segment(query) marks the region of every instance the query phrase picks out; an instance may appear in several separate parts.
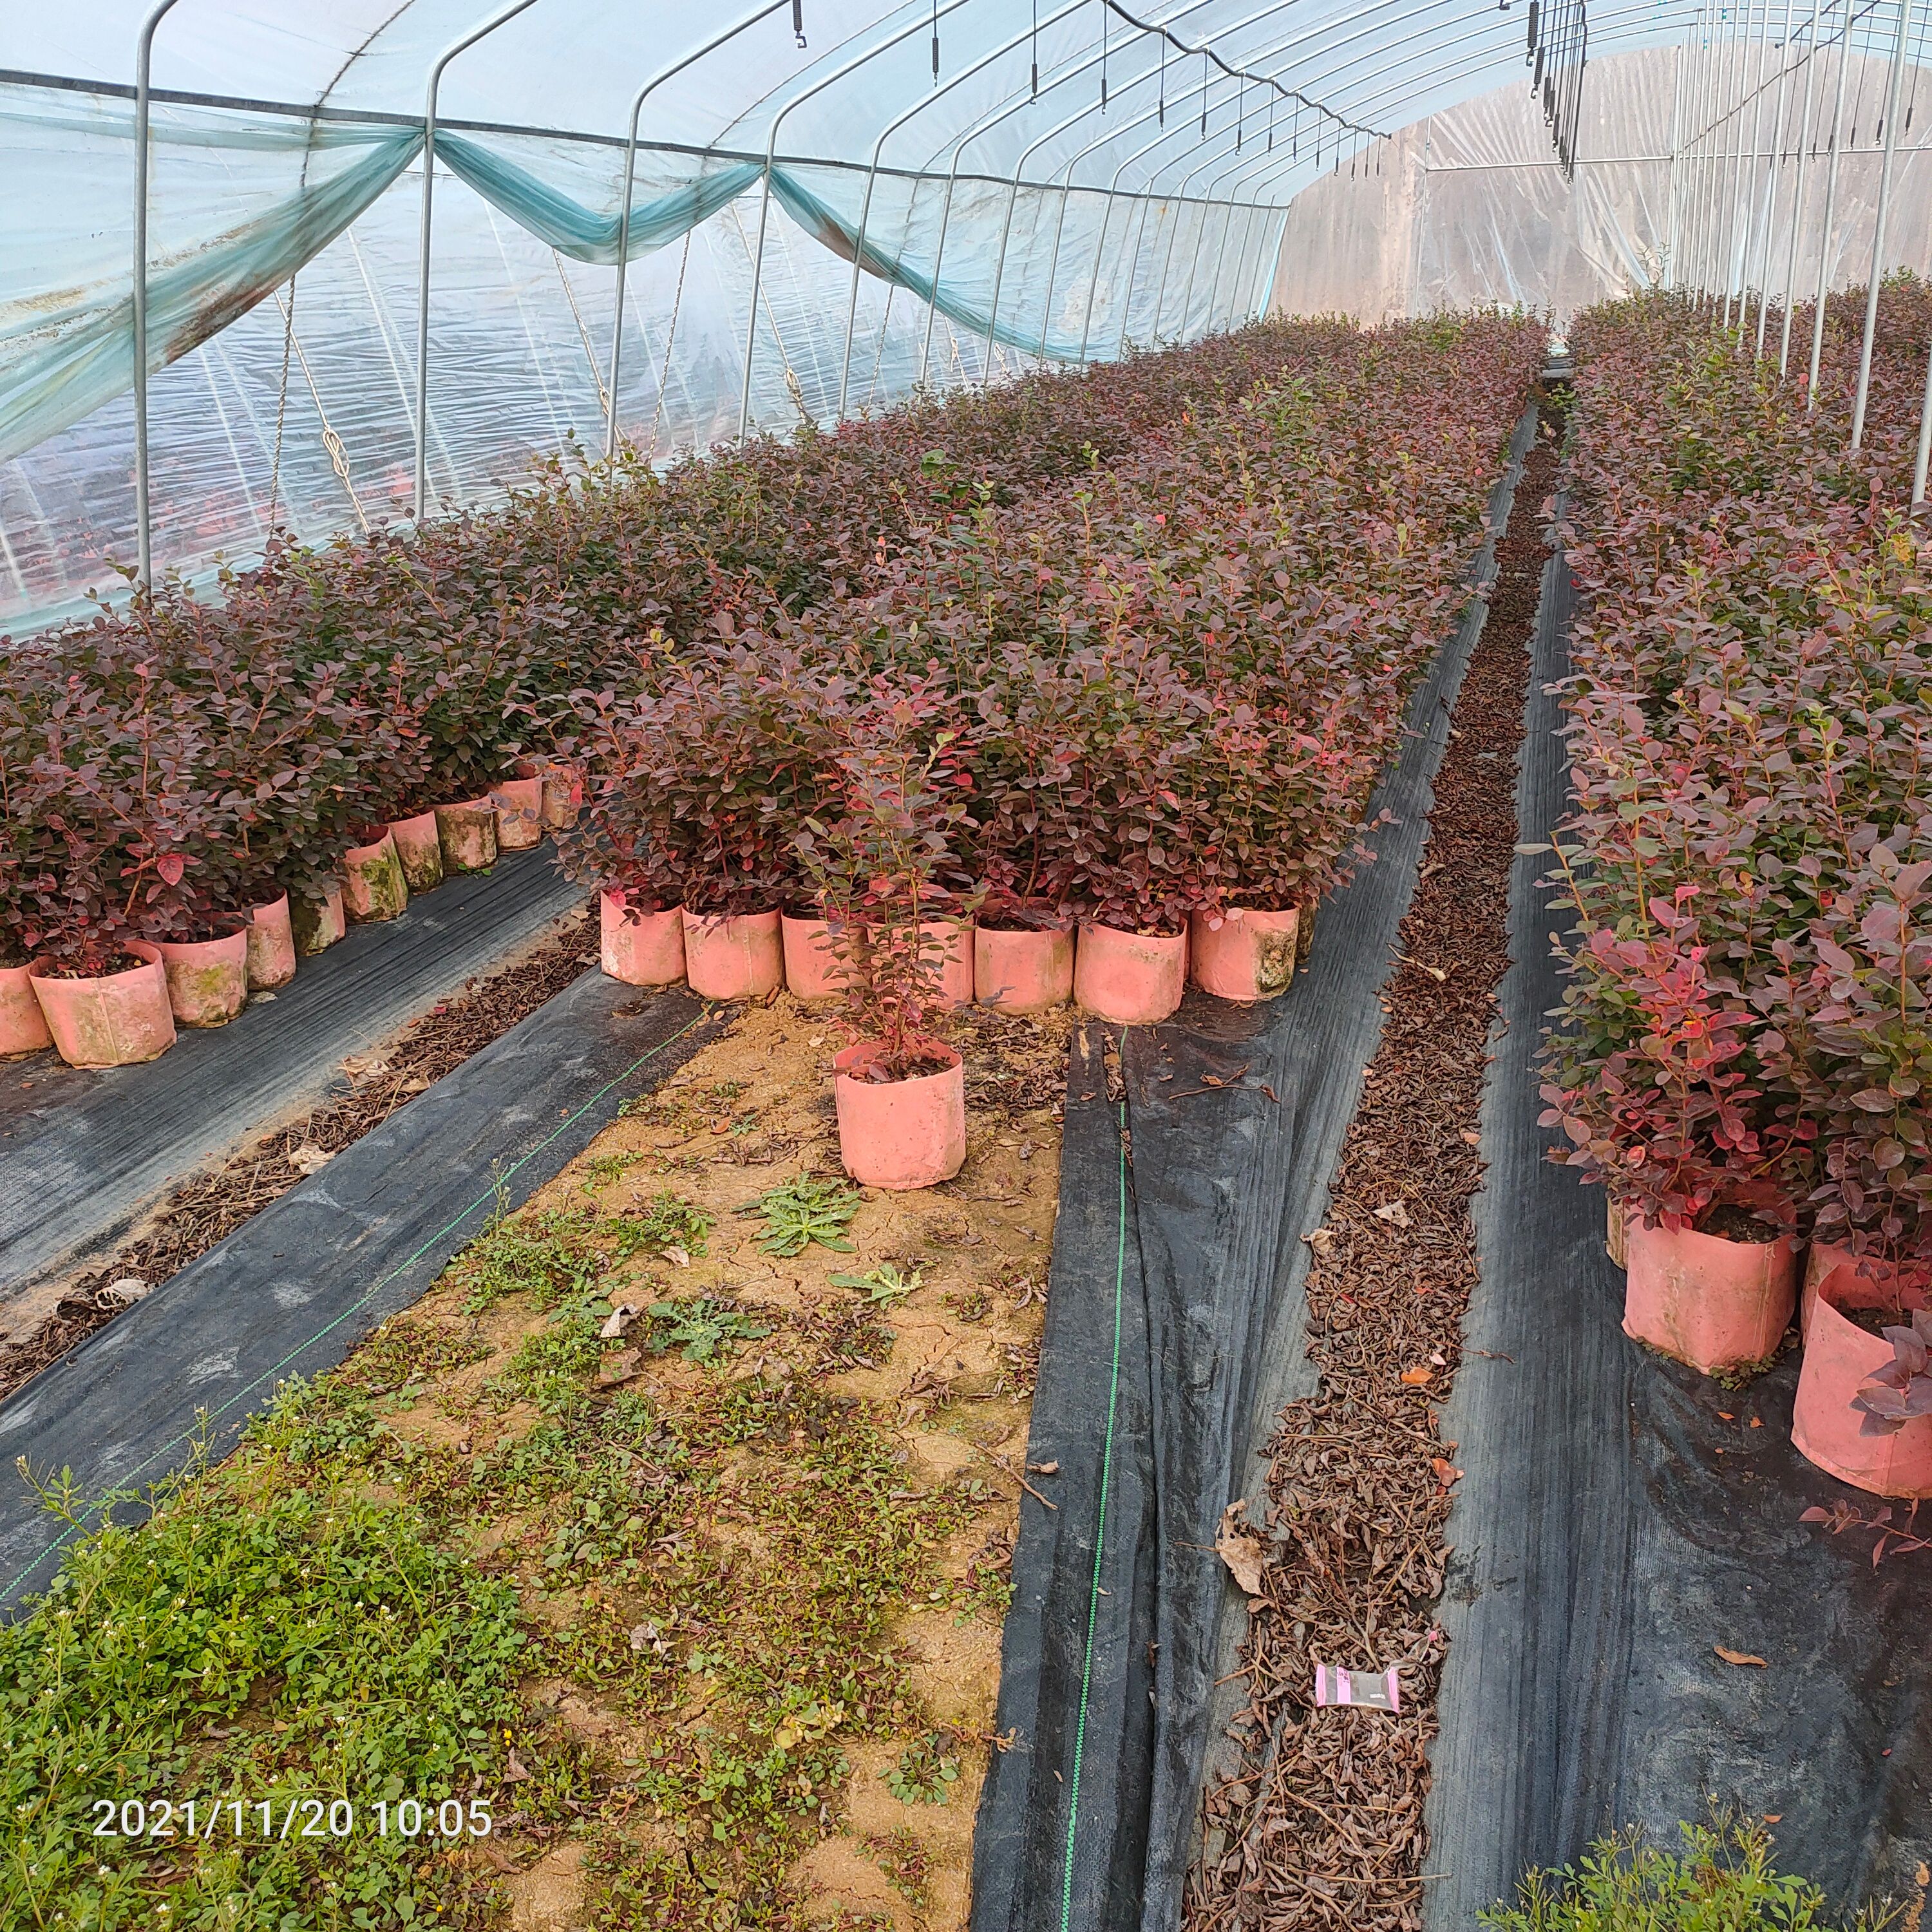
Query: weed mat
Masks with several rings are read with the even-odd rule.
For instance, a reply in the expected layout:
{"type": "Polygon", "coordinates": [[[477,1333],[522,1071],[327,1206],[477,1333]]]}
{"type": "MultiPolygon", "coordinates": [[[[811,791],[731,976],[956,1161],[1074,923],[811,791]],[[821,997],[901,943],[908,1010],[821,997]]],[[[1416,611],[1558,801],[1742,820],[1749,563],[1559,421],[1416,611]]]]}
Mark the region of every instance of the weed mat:
{"type": "MultiPolygon", "coordinates": [[[[1120,1037],[1085,1028],[1070,1078],[1054,1280],[1028,1460],[1058,1467],[1053,1512],[1023,1499],[997,1724],[1007,1742],[990,1772],[975,1844],[974,1932],[1120,1932],[1174,1927],[1198,1838],[1203,1761],[1223,1709],[1229,1576],[1217,1543],[1245,1550],[1245,1529],[1222,1511],[1251,1492],[1244,1450],[1303,1370],[1293,1252],[1320,1199],[1381,1018],[1376,991],[1416,874],[1430,778],[1448,732],[1445,712],[1484,620],[1474,606],[1414,699],[1404,751],[1375,801],[1396,818],[1369,838],[1377,857],[1322,908],[1312,958],[1284,999],[1244,1010],[1191,996],[1173,1022],[1120,1037]]],[[[1491,527],[1506,521],[1536,419],[1520,424],[1508,470],[1491,498],[1491,527]]]]}
{"type": "MultiPolygon", "coordinates": [[[[36,1474],[70,1470],[81,1495],[92,1501],[129,1486],[148,1486],[186,1465],[198,1440],[218,1456],[283,1378],[331,1368],[384,1317],[417,1298],[500,1198],[514,1206],[587,1144],[626,1098],[661,1079],[700,1042],[710,1024],[701,1004],[682,994],[650,997],[589,974],[398,1112],[40,1376],[0,1408],[0,1467],[25,1456],[36,1474]]],[[[46,1584],[66,1541],[25,1483],[10,1474],[0,1486],[0,1604],[46,1584]]]]}
{"type": "Polygon", "coordinates": [[[30,1311],[46,1304],[29,1292],[70,1259],[98,1250],[172,1186],[258,1136],[268,1124],[315,1103],[335,1079],[344,1056],[368,1052],[474,976],[488,973],[584,902],[583,889],[560,877],[548,844],[504,857],[488,874],[449,879],[392,922],[357,926],[268,1000],[256,998],[237,1018],[218,1030],[182,1029],[173,1048],[152,1063],[100,1072],[68,1069],[50,1052],[0,1066],[0,1324],[20,1341],[30,1311]]]}
{"type": "Polygon", "coordinates": [[[216,1169],[175,1188],[110,1258],[97,1262],[65,1286],[48,1316],[0,1346],[0,1402],[6,1400],[52,1362],[131,1305],[124,1286],[130,1280],[142,1293],[168,1280],[434,1084],[570,985],[598,958],[595,916],[584,914],[526,956],[434,1006],[385,1048],[348,1057],[344,1066],[345,1090],[332,1095],[216,1169]]]}
{"type": "MultiPolygon", "coordinates": [[[[1604,1253],[1604,1196],[1546,1160],[1534,1056],[1561,983],[1546,938],[1560,916],[1538,887],[1549,855],[1524,853],[1510,878],[1512,968],[1500,988],[1502,1027],[1480,1124],[1488,1172],[1474,1210],[1481,1280],[1443,1432],[1460,1445],[1443,1626],[1449,1641],[1430,1805],[1429,1928],[1462,1932],[1529,1868],[1569,1862],[1606,1831],[1641,1825],[1656,1844],[1674,1844],[1677,1820],[1703,1819],[1712,1800],[1769,1822],[1780,1867],[1814,1880],[1844,1911],[1875,1894],[1909,1899],[1918,1862],[1932,1858],[1932,1658],[1925,1646],[1932,1552],[1869,1526],[1883,1503],[1839,1484],[1801,1459],[1789,1441],[1796,1356],[1733,1390],[1644,1350],[1620,1332],[1624,1279],[1604,1253]],[[1841,1511],[1838,1533],[1799,1520],[1812,1506],[1841,1511]]],[[[1550,682],[1564,675],[1570,583],[1559,555],[1546,575],[1520,801],[1525,843],[1546,841],[1565,812],[1568,770],[1550,682]]]]}

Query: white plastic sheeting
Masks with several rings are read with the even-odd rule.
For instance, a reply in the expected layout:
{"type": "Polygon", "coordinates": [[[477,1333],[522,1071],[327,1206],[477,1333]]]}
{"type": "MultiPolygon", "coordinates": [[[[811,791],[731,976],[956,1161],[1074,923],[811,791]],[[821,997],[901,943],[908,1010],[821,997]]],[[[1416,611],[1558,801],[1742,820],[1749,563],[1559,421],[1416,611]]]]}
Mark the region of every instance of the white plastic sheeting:
{"type": "MultiPolygon", "coordinates": [[[[1532,91],[1520,81],[1426,117],[1369,149],[1352,177],[1347,162],[1295,197],[1283,233],[1274,305],[1287,313],[1345,313],[1368,320],[1495,302],[1520,303],[1566,320],[1582,307],[1670,282],[1686,270],[1695,197],[1714,164],[1684,152],[1696,133],[1690,51],[1658,47],[1591,62],[1574,186],[1548,166],[1549,138],[1532,91]]],[[[1828,249],[1828,286],[1862,285],[1870,272],[1882,154],[1879,130],[1887,64],[1879,56],[1855,51],[1848,64],[1836,216],[1828,236],[1823,217],[1838,55],[1821,56],[1812,105],[1816,158],[1807,160],[1793,285],[1801,301],[1816,291],[1821,248],[1828,249]]],[[[1909,65],[1903,85],[1910,123],[1900,130],[1883,269],[1932,272],[1932,68],[1909,65]]],[[[1802,77],[1793,73],[1767,282],[1774,294],[1783,286],[1797,181],[1802,77]]],[[[1750,204],[1761,222],[1772,148],[1772,82],[1767,83],[1756,200],[1750,204]]],[[[1768,251],[1753,244],[1752,278],[1756,279],[1768,251]]]]}
{"type": "MultiPolygon", "coordinates": [[[[1578,183],[1564,188],[1526,87],[1523,73],[1526,0],[800,0],[800,46],[785,2],[736,15],[687,1],[532,0],[451,62],[440,85],[425,428],[430,507],[487,502],[543,460],[593,454],[604,443],[627,127],[647,82],[630,218],[616,418],[653,455],[886,402],[917,382],[974,382],[1044,359],[1071,363],[1232,324],[1266,305],[1375,314],[1451,302],[1519,299],[1558,309],[1664,273],[1670,250],[1672,53],[1595,56],[1685,40],[1707,61],[1738,23],[1726,0],[1596,0],[1578,183]]],[[[504,10],[495,0],[178,0],[154,38],[149,249],[152,525],[157,562],[200,575],[220,556],[245,558],[278,523],[311,539],[408,513],[416,436],[417,254],[425,83],[440,52],[504,10]]],[[[132,74],[145,0],[10,1],[0,70],[0,621],[20,628],[66,608],[131,556],[132,74]]],[[[1862,50],[1884,43],[1897,0],[1841,0],[1862,50]]],[[[1915,159],[1894,230],[1904,261],[1922,235],[1915,159]]],[[[1856,223],[1840,225],[1846,273],[1858,274],[1856,223]]],[[[1868,155],[1847,166],[1847,206],[1858,204],[1868,155]]]]}

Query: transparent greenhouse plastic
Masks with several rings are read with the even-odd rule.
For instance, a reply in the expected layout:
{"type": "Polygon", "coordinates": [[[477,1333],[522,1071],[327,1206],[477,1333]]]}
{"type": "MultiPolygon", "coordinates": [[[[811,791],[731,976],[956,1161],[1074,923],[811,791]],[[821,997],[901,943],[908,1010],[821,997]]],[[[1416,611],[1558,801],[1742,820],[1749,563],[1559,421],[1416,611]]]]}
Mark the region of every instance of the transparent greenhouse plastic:
{"type": "MultiPolygon", "coordinates": [[[[312,541],[411,514],[416,502],[420,230],[428,82],[441,60],[428,314],[424,508],[430,514],[490,503],[548,460],[594,460],[609,422],[652,458],[880,406],[908,392],[1119,356],[1280,309],[1378,316],[1449,304],[1518,301],[1557,313],[1670,274],[1672,143],[1690,140],[1706,10],[1670,0],[1596,8],[1574,184],[1558,171],[1525,70],[1524,6],[1372,0],[1186,0],[1142,10],[1114,0],[770,0],[735,15],[678,1],[623,11],[580,0],[178,0],[153,32],[148,212],[150,523],[154,566],[205,584],[220,560],[246,561],[277,525],[312,541]]],[[[9,7],[0,79],[0,625],[17,633],[77,610],[136,555],[132,332],[136,47],[149,0],[89,0],[38,9],[9,7]]],[[[1853,88],[1834,280],[1863,279],[1876,166],[1872,127],[1890,28],[1868,6],[1854,15],[1853,88]]],[[[1906,153],[1890,232],[1898,263],[1924,266],[1932,170],[1906,153]]]]}

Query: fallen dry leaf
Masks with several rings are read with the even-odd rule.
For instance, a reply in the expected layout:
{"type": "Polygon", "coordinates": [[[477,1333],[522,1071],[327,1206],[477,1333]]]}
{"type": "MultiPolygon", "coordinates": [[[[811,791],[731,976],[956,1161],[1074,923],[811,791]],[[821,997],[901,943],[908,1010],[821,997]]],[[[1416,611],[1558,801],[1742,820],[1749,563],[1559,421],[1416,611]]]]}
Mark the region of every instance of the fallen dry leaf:
{"type": "Polygon", "coordinates": [[[1480,1144],[1480,1134],[1477,1130],[1466,1129],[1461,1131],[1461,1138],[1466,1144],[1474,1147],[1480,1144]]]}
{"type": "Polygon", "coordinates": [[[1754,1654],[1741,1652],[1720,1645],[1714,1645],[1714,1651],[1721,1659],[1734,1666],[1768,1668],[1767,1660],[1754,1654]]]}
{"type": "Polygon", "coordinates": [[[1460,1468],[1454,1467],[1444,1459],[1438,1457],[1432,1459],[1431,1466],[1438,1480],[1446,1489],[1462,1478],[1465,1472],[1460,1468]]]}
{"type": "Polygon", "coordinates": [[[1401,1201],[1397,1199],[1373,1210],[1374,1217],[1406,1229],[1412,1225],[1405,1205],[1401,1201]]]}
{"type": "Polygon", "coordinates": [[[1214,1546],[1242,1592],[1252,1599],[1262,1594],[1268,1546],[1258,1532],[1240,1520],[1239,1514],[1245,1507],[1245,1498],[1229,1504],[1223,1512],[1214,1546]]]}
{"type": "Polygon", "coordinates": [[[118,1279],[100,1291],[99,1299],[115,1306],[125,1307],[144,1298],[150,1291],[150,1285],[139,1276],[128,1275],[118,1279]]]}
{"type": "Polygon", "coordinates": [[[508,1753],[503,1774],[505,1781],[512,1783],[530,1780],[532,1774],[523,1763],[514,1748],[508,1753]]]}
{"type": "Polygon", "coordinates": [[[390,1070],[391,1063],[387,1057],[378,1054],[351,1055],[342,1062],[343,1069],[352,1081],[360,1082],[374,1078],[390,1070]]]}
{"type": "Polygon", "coordinates": [[[1333,1252],[1336,1244],[1337,1237],[1333,1230],[1322,1226],[1302,1238],[1318,1256],[1326,1257],[1333,1252]]]}
{"type": "Polygon", "coordinates": [[[290,1165],[306,1176],[312,1176],[334,1157],[333,1153],[311,1144],[305,1144],[293,1150],[288,1156],[290,1165]]]}
{"type": "Polygon", "coordinates": [[[666,1246],[662,1252],[663,1258],[674,1265],[680,1268],[688,1268],[691,1264],[691,1258],[688,1252],[682,1246],[674,1244],[666,1246]]]}
{"type": "Polygon", "coordinates": [[[1424,1366],[1418,1366],[1402,1371],[1400,1381],[1406,1384],[1417,1387],[1426,1385],[1432,1378],[1433,1370],[1424,1366]]]}
{"type": "Polygon", "coordinates": [[[600,1329],[598,1339],[607,1340],[621,1337],[641,1311],[638,1306],[626,1302],[616,1304],[600,1329]]]}
{"type": "Polygon", "coordinates": [[[629,1347],[604,1358],[599,1365],[597,1378],[598,1387],[610,1387],[628,1380],[638,1373],[642,1360],[639,1350],[629,1347]]]}

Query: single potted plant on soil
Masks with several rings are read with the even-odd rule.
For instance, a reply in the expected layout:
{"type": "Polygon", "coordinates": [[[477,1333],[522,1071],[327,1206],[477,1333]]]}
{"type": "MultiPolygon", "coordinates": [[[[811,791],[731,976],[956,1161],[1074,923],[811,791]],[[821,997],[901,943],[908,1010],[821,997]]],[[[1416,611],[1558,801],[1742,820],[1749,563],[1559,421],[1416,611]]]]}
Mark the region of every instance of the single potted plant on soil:
{"type": "Polygon", "coordinates": [[[967,1150],[962,1055],[928,1030],[940,992],[946,944],[934,916],[963,910],[940,886],[970,784],[965,746],[956,732],[935,727],[940,705],[930,692],[878,698],[868,716],[852,722],[853,742],[837,757],[841,810],[836,819],[809,819],[796,835],[797,851],[826,914],[854,1040],[833,1062],[842,1160],[860,1184],[907,1191],[950,1179],[964,1164],[967,1150]]]}
{"type": "MultiPolygon", "coordinates": [[[[1551,1156],[1606,1183],[1624,1230],[1627,1334],[1708,1375],[1768,1361],[1788,1327],[1796,1302],[1798,1252],[1793,1202],[1809,1170],[1813,1130],[1766,1081],[1762,1055],[1771,1050],[1760,1016],[1713,982],[1690,921],[1678,916],[1664,939],[1623,939],[1598,928],[1576,956],[1562,1012],[1568,1026],[1546,1040],[1544,1126],[1560,1126],[1570,1144],[1551,1156]]],[[[1682,911],[1683,898],[1652,907],[1652,916],[1682,911]]]]}

